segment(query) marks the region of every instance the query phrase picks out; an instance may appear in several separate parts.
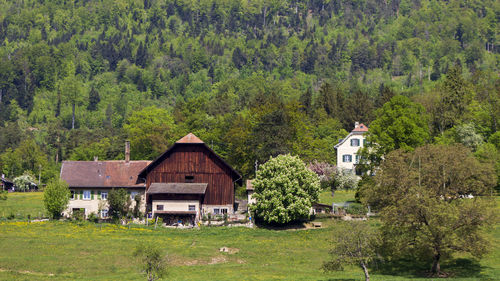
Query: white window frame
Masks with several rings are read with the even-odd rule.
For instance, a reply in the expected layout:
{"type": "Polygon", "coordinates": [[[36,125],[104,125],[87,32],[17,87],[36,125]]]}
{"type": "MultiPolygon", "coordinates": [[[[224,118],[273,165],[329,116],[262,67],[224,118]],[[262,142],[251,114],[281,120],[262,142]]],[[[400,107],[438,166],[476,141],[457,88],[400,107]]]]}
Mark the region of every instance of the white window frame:
{"type": "Polygon", "coordinates": [[[156,206],[156,211],[163,211],[164,209],[164,205],[163,204],[159,204],[157,205],[156,206]],[[158,208],[161,206],[161,209],[158,208]]]}
{"type": "Polygon", "coordinates": [[[356,138],[354,138],[350,140],[350,145],[353,147],[359,147],[360,145],[360,139],[356,138]],[[353,144],[353,142],[357,142],[357,144],[353,144]]]}
{"type": "Polygon", "coordinates": [[[219,215],[220,213],[220,209],[218,208],[214,208],[213,211],[215,215],[219,215]]]}
{"type": "Polygon", "coordinates": [[[101,218],[107,218],[109,215],[109,210],[105,209],[104,209],[102,210],[101,211],[101,218]]]}
{"type": "Polygon", "coordinates": [[[196,211],[196,205],[188,205],[188,211],[196,211]]]}
{"type": "Polygon", "coordinates": [[[225,215],[223,214],[228,214],[228,209],[226,208],[221,208],[220,210],[220,214],[225,215]]]}
{"type": "Polygon", "coordinates": [[[101,199],[103,200],[107,200],[108,196],[108,192],[106,191],[101,191],[101,199]]]}
{"type": "Polygon", "coordinates": [[[361,159],[359,155],[355,155],[355,163],[358,164],[360,159],[361,159]]]}
{"type": "Polygon", "coordinates": [[[352,161],[352,155],[350,154],[346,154],[342,155],[342,162],[347,163],[351,163],[352,161]]]}
{"type": "Polygon", "coordinates": [[[91,200],[91,191],[89,190],[84,190],[83,193],[83,197],[82,195],[83,200],[91,200]],[[86,196],[87,194],[88,196],[88,197],[86,196]]]}

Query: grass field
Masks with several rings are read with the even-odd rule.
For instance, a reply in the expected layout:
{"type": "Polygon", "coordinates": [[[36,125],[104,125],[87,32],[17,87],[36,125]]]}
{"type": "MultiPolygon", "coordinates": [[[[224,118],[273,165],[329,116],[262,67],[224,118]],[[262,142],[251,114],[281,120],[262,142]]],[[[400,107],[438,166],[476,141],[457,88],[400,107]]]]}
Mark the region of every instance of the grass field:
{"type": "Polygon", "coordinates": [[[355,191],[353,190],[340,190],[336,191],[334,197],[332,197],[331,192],[331,191],[327,190],[329,191],[322,191],[319,198],[319,203],[329,204],[330,205],[333,203],[343,203],[349,201],[354,201],[355,199],[355,191]]]}
{"type": "MultiPolygon", "coordinates": [[[[167,280],[363,280],[363,273],[358,267],[347,268],[346,271],[325,273],[320,269],[322,262],[328,258],[329,240],[330,234],[347,222],[328,220],[324,219],[325,228],[319,229],[289,230],[254,229],[225,227],[184,230],[133,226],[129,227],[107,224],[60,222],[44,222],[28,224],[24,221],[0,221],[0,280],[145,280],[140,273],[138,262],[132,257],[133,250],[142,243],[154,243],[161,247],[168,255],[170,267],[167,280]],[[233,248],[235,253],[220,253],[218,249],[225,246],[233,248]]],[[[454,274],[453,280],[495,280],[500,274],[500,227],[497,226],[491,234],[493,249],[478,265],[466,257],[443,265],[443,270],[452,269],[454,274]]],[[[424,270],[402,270],[401,267],[391,270],[386,268],[372,271],[372,280],[426,280],[424,270]]]]}
{"type": "Polygon", "coordinates": [[[40,192],[32,192],[20,193],[16,192],[14,193],[8,193],[8,200],[0,200],[0,218],[5,218],[10,215],[14,215],[16,219],[25,219],[30,214],[32,218],[41,217],[46,217],[47,213],[44,207],[42,199],[44,193],[40,192]]]}

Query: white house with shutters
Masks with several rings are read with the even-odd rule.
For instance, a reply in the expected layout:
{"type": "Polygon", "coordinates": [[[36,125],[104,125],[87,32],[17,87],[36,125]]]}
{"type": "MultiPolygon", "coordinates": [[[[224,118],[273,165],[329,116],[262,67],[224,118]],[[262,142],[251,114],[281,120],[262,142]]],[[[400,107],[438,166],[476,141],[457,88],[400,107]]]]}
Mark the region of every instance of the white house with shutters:
{"type": "Polygon", "coordinates": [[[349,134],[346,138],[339,140],[338,144],[334,146],[337,151],[337,168],[349,170],[355,173],[356,164],[359,163],[360,157],[358,154],[358,152],[362,147],[366,145],[365,133],[368,132],[368,127],[362,123],[356,122],[353,130],[349,134]]]}

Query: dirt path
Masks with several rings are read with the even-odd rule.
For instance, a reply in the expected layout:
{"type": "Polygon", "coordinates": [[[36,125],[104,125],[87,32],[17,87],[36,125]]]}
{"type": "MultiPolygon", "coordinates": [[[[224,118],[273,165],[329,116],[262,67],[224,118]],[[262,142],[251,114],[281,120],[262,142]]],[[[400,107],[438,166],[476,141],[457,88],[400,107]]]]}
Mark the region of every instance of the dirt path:
{"type": "Polygon", "coordinates": [[[0,268],[0,272],[13,272],[23,274],[33,275],[40,276],[54,276],[54,274],[50,273],[44,273],[36,272],[25,270],[20,271],[14,270],[12,270],[0,268]]]}

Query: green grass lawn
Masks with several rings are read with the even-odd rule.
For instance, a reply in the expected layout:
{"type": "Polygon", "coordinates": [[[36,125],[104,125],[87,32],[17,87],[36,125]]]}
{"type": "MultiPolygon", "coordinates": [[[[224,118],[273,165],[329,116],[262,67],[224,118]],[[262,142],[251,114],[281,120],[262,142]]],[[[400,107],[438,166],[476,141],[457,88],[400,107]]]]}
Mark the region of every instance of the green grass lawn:
{"type": "MultiPolygon", "coordinates": [[[[348,267],[345,271],[324,273],[321,269],[321,264],[328,258],[329,240],[332,233],[347,223],[339,220],[322,219],[325,227],[321,229],[295,230],[280,230],[219,227],[184,230],[134,226],[128,227],[109,224],[78,223],[68,222],[42,222],[29,224],[24,221],[0,221],[0,280],[145,280],[140,273],[138,262],[132,255],[135,248],[142,243],[152,243],[158,245],[168,254],[169,270],[168,280],[363,280],[363,273],[359,267],[348,267]],[[218,249],[225,246],[238,250],[234,254],[220,253],[218,249]]],[[[466,256],[457,256],[461,259],[442,264],[442,270],[453,269],[453,280],[495,280],[500,274],[500,227],[496,226],[490,235],[492,242],[492,251],[477,264],[466,256]]],[[[399,266],[399,269],[372,270],[371,274],[372,280],[426,280],[424,271],[411,271],[399,266]]],[[[371,224],[378,224],[378,220],[371,220],[371,224]]],[[[27,196],[40,197],[38,193],[27,196]]],[[[22,209],[30,211],[33,207],[22,209]]]]}
{"type": "Polygon", "coordinates": [[[46,217],[47,213],[44,207],[42,198],[44,193],[40,192],[32,192],[20,193],[17,192],[13,193],[8,193],[8,200],[0,200],[0,218],[5,218],[12,214],[18,219],[26,219],[28,214],[33,218],[42,217],[46,217]]]}
{"type": "Polygon", "coordinates": [[[319,203],[329,204],[330,205],[333,203],[343,203],[349,201],[354,201],[355,199],[355,191],[353,190],[340,190],[336,191],[334,196],[333,198],[331,192],[332,191],[329,190],[325,191],[321,191],[319,199],[319,203]]]}

